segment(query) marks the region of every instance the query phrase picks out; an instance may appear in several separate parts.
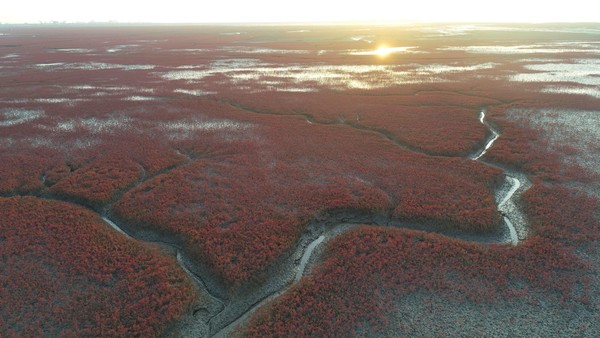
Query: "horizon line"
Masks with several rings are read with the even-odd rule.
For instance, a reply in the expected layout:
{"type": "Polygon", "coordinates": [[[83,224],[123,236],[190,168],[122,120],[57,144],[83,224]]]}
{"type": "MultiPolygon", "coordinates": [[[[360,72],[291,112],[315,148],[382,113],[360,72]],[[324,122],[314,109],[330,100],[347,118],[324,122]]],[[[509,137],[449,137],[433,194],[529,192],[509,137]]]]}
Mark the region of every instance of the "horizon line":
{"type": "Polygon", "coordinates": [[[143,21],[124,22],[111,20],[109,21],[52,21],[30,22],[0,22],[0,25],[26,26],[43,25],[116,25],[171,25],[182,26],[186,25],[219,26],[223,25],[246,26],[292,26],[307,25],[311,26],[338,25],[379,25],[383,26],[404,25],[433,24],[475,24],[479,25],[494,24],[521,24],[532,25],[555,24],[600,24],[600,21],[437,21],[415,20],[350,20],[328,21],[260,21],[253,22],[249,21],[234,21],[230,22],[224,21],[216,22],[165,22],[143,21]]]}

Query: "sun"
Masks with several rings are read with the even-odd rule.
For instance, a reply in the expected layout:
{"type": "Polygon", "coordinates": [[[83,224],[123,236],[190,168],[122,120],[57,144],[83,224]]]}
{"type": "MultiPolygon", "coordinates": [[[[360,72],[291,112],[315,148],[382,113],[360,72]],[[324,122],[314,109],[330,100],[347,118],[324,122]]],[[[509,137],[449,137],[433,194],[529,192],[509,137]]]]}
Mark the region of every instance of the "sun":
{"type": "Polygon", "coordinates": [[[384,57],[390,54],[392,51],[390,48],[384,45],[380,45],[374,52],[374,54],[381,57],[384,57]]]}

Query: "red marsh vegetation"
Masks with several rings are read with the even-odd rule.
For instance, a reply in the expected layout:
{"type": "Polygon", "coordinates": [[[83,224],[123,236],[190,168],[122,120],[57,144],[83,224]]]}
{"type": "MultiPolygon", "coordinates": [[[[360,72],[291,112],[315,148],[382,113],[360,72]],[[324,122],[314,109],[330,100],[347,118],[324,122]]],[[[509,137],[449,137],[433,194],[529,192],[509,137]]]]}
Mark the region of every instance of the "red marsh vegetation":
{"type": "Polygon", "coordinates": [[[112,229],[92,212],[71,204],[32,197],[0,198],[0,264],[1,268],[0,279],[1,311],[0,325],[4,336],[88,336],[104,335],[117,336],[130,335],[153,336],[172,328],[192,304],[194,297],[193,288],[188,278],[172,258],[168,258],[155,248],[151,249],[138,242],[127,239],[112,229]]]}
{"type": "Polygon", "coordinates": [[[429,229],[491,236],[505,227],[497,203],[506,174],[519,173],[534,182],[530,190],[517,192],[512,202],[525,214],[529,235],[515,247],[474,243],[437,234],[365,225],[329,240],[305,277],[273,303],[259,310],[242,333],[250,335],[361,335],[373,332],[408,336],[418,324],[394,319],[397,306],[404,298],[421,292],[470,304],[548,304],[550,309],[536,305],[542,314],[570,304],[582,312],[581,321],[597,317],[596,277],[598,208],[595,162],[580,154],[594,149],[593,132],[583,148],[576,142],[578,129],[559,124],[553,134],[539,126],[543,109],[592,113],[598,108],[596,35],[578,27],[562,28],[539,26],[482,27],[433,25],[402,27],[253,27],[112,27],[52,28],[0,26],[0,212],[3,291],[0,335],[167,335],[189,307],[195,291],[174,261],[141,241],[127,240],[101,222],[99,216],[111,216],[134,237],[155,239],[180,247],[192,265],[213,278],[228,295],[252,291],[271,277],[264,275],[294,251],[316,220],[325,225],[331,212],[383,217],[402,224],[419,224],[429,229]],[[500,137],[480,160],[471,160],[491,139],[492,131],[479,120],[481,110],[500,137]],[[584,160],[569,161],[575,154],[584,160]]]}
{"type": "MultiPolygon", "coordinates": [[[[427,294],[456,303],[492,304],[522,302],[536,304],[547,302],[558,303],[562,306],[593,314],[595,301],[593,279],[596,272],[594,265],[578,256],[580,252],[597,252],[599,222],[597,215],[599,200],[561,186],[551,187],[539,182],[524,195],[524,203],[533,233],[522,245],[514,248],[467,243],[420,232],[363,226],[334,238],[328,243],[323,261],[310,276],[269,305],[259,310],[242,331],[242,336],[273,336],[386,335],[391,332],[409,335],[418,332],[431,323],[412,322],[394,315],[410,293],[427,294]]],[[[584,322],[578,334],[589,335],[594,329],[584,322]]],[[[444,320],[444,312],[438,314],[440,324],[453,325],[444,320]]],[[[567,332],[564,327],[557,327],[555,333],[567,332]]],[[[512,324],[518,326],[527,324],[521,321],[512,324]]],[[[524,313],[523,317],[530,318],[531,314],[524,313]]]]}

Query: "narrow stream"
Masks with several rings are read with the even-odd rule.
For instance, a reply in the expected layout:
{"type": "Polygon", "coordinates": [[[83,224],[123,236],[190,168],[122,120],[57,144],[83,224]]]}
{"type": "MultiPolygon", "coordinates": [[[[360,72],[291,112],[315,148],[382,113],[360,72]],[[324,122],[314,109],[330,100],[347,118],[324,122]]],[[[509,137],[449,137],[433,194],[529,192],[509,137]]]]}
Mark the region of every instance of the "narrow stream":
{"type": "Polygon", "coordinates": [[[517,179],[516,178],[511,176],[507,176],[507,180],[511,180],[512,186],[500,203],[498,205],[498,209],[502,209],[505,204],[511,199],[514,194],[521,186],[521,182],[517,179]]]}
{"type": "Polygon", "coordinates": [[[517,232],[515,227],[512,222],[510,217],[516,212],[507,207],[507,203],[511,200],[515,193],[521,186],[521,182],[516,178],[507,174],[506,179],[510,184],[510,188],[507,192],[503,199],[498,203],[498,209],[503,215],[504,221],[508,228],[512,245],[517,245],[519,240],[517,232]]]}
{"type": "Polygon", "coordinates": [[[312,255],[313,252],[318,245],[322,243],[325,238],[324,234],[319,236],[319,237],[309,244],[304,253],[295,276],[295,282],[299,281],[303,275],[307,264],[312,255]]]}
{"type": "Polygon", "coordinates": [[[273,293],[254,305],[250,308],[234,321],[229,324],[213,335],[212,337],[229,337],[234,329],[244,323],[254,312],[260,308],[286,292],[298,282],[303,277],[306,267],[316,248],[325,240],[326,236],[322,234],[307,246],[304,251],[293,280],[284,288],[273,293]]]}
{"type": "Polygon", "coordinates": [[[128,238],[132,239],[134,239],[130,236],[118,226],[112,221],[106,217],[103,216],[102,219],[108,224],[115,230],[122,234],[128,238]]]}
{"type": "Polygon", "coordinates": [[[479,117],[480,122],[488,128],[492,134],[492,136],[488,141],[484,148],[474,156],[472,158],[473,160],[477,160],[484,155],[487,151],[499,137],[500,136],[499,132],[488,123],[485,119],[485,112],[483,109],[480,113],[480,119],[479,117]]]}
{"type": "Polygon", "coordinates": [[[248,319],[255,311],[269,303],[289,290],[295,283],[267,296],[259,302],[255,304],[235,320],[224,327],[216,333],[210,336],[211,337],[219,338],[224,337],[231,337],[234,330],[248,320],[248,319]]]}
{"type": "MultiPolygon", "coordinates": [[[[498,210],[502,213],[504,222],[509,230],[510,241],[513,246],[518,244],[519,239],[517,231],[511,219],[514,215],[515,211],[506,207],[507,203],[512,200],[514,195],[522,185],[522,182],[517,178],[510,175],[504,170],[506,177],[506,179],[510,185],[509,189],[497,205],[498,210]]],[[[489,139],[484,148],[475,155],[470,158],[473,160],[479,160],[495,142],[500,137],[500,133],[486,121],[485,116],[486,118],[485,110],[480,111],[479,119],[480,123],[487,127],[493,136],[489,139]]]]}
{"type": "Polygon", "coordinates": [[[516,230],[516,229],[508,217],[504,216],[503,217],[504,221],[507,226],[509,230],[511,240],[511,244],[515,247],[518,243],[518,236],[516,230]]]}
{"type": "Polygon", "coordinates": [[[210,327],[210,323],[212,319],[219,315],[221,312],[225,310],[225,305],[223,301],[219,298],[210,293],[208,287],[204,281],[195,273],[190,270],[187,266],[185,260],[181,251],[177,249],[176,255],[176,259],[180,266],[198,285],[201,289],[206,290],[205,294],[213,300],[213,301],[217,303],[220,308],[217,313],[210,317],[206,324],[210,327]]]}

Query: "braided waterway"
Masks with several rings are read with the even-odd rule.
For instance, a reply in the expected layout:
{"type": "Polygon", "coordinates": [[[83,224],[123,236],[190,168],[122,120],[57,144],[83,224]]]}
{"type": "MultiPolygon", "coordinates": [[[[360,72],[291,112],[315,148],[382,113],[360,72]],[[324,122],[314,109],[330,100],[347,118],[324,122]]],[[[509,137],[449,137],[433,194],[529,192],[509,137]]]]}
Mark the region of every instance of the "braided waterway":
{"type": "Polygon", "coordinates": [[[504,170],[506,181],[496,193],[497,208],[502,215],[505,227],[490,234],[475,234],[449,229],[442,229],[429,225],[409,223],[393,219],[387,213],[373,213],[355,210],[340,210],[322,213],[308,224],[296,247],[283,257],[277,266],[269,268],[267,281],[261,285],[250,287],[251,293],[240,289],[231,293],[224,292],[224,288],[208,275],[208,271],[186,258],[180,246],[167,240],[145,236],[141,237],[127,230],[127,226],[120,226],[106,214],[102,218],[108,225],[128,238],[159,243],[174,252],[177,262],[196,284],[206,303],[194,310],[190,317],[183,321],[181,331],[184,336],[196,337],[200,336],[221,337],[230,336],[236,328],[244,324],[252,314],[296,285],[308,271],[316,260],[314,256],[324,244],[334,237],[359,225],[384,226],[433,232],[463,240],[484,243],[508,243],[516,245],[527,236],[527,226],[525,218],[518,206],[517,198],[532,185],[524,174],[503,168],[497,165],[485,162],[482,157],[501,136],[500,132],[487,121],[485,111],[481,110],[479,117],[480,122],[488,128],[490,134],[483,147],[470,158],[475,161],[504,170]]]}

